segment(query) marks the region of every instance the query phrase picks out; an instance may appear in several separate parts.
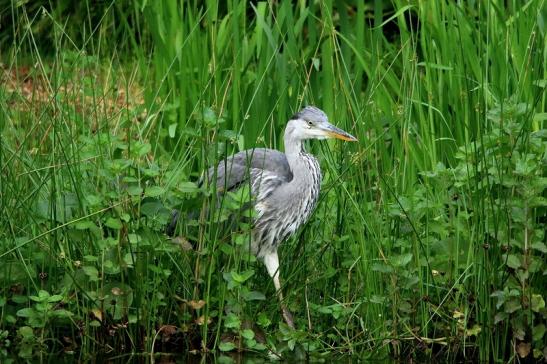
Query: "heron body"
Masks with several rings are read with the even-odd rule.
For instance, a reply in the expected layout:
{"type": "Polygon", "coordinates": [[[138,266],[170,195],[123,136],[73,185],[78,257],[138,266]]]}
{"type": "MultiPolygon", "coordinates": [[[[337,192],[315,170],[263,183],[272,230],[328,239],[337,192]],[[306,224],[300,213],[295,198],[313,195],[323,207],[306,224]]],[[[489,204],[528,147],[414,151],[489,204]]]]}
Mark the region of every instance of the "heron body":
{"type": "MultiPolygon", "coordinates": [[[[291,118],[287,124],[284,136],[285,153],[270,149],[258,148],[242,151],[221,162],[216,169],[216,188],[221,191],[237,189],[243,183],[250,183],[256,216],[253,222],[251,249],[256,256],[263,261],[269,274],[273,280],[285,320],[290,327],[294,327],[292,317],[283,302],[279,277],[279,260],[277,251],[280,244],[297,231],[299,227],[306,223],[317,205],[322,175],[318,161],[314,156],[305,152],[303,142],[307,139],[323,139],[332,137],[355,142],[354,137],[329,123],[326,114],[316,107],[307,106],[291,118]]],[[[205,176],[211,182],[215,173],[215,168],[210,168],[205,176]]]]}
{"type": "Polygon", "coordinates": [[[257,214],[253,229],[252,250],[260,259],[276,252],[279,244],[292,235],[302,225],[306,223],[316,206],[319,196],[321,180],[321,173],[319,164],[315,158],[301,150],[297,155],[287,155],[287,160],[291,170],[294,171],[292,180],[287,180],[278,174],[262,170],[256,170],[252,171],[251,193],[256,197],[255,207],[257,214]]]}

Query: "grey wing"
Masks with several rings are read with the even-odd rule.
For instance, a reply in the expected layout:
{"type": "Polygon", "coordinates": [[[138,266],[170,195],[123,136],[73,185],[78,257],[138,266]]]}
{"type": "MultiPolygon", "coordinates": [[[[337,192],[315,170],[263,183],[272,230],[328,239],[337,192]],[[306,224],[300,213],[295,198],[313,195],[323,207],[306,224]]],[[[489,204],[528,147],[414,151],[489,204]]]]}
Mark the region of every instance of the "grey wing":
{"type": "MultiPolygon", "coordinates": [[[[291,181],[293,176],[291,171],[285,154],[276,150],[261,148],[256,148],[239,152],[232,156],[220,162],[217,167],[216,176],[216,185],[218,190],[232,190],[237,188],[249,179],[255,180],[257,176],[261,174],[260,171],[271,178],[276,177],[278,184],[291,181]]],[[[201,185],[205,177],[211,183],[215,175],[215,170],[213,166],[206,173],[204,177],[200,180],[201,185]]]]}

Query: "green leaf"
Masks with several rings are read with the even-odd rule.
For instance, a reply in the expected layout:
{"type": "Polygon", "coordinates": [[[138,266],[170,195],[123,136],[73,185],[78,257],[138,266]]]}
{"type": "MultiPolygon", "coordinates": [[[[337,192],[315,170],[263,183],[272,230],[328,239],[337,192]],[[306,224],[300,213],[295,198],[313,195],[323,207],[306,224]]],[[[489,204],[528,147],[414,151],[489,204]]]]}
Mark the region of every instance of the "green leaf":
{"type": "Polygon", "coordinates": [[[16,323],[17,319],[14,315],[8,314],[7,313],[4,317],[4,321],[7,323],[12,325],[16,323]]]}
{"type": "Polygon", "coordinates": [[[249,329],[246,329],[241,332],[241,336],[246,339],[253,339],[255,336],[255,334],[253,330],[249,329]]]}
{"type": "Polygon", "coordinates": [[[417,275],[411,275],[404,280],[404,288],[406,289],[410,289],[420,283],[420,277],[417,275]]]}
{"type": "MultiPolygon", "coordinates": [[[[216,358],[216,363],[219,364],[233,364],[235,363],[234,358],[233,360],[230,356],[222,355],[221,355],[216,358]]],[[[226,16],[225,19],[227,18],[226,16]]]]}
{"type": "Polygon", "coordinates": [[[27,296],[21,295],[15,295],[10,299],[15,303],[19,304],[23,304],[27,302],[28,302],[29,298],[27,296]]]}
{"type": "Polygon", "coordinates": [[[164,210],[164,206],[158,201],[150,201],[152,202],[147,202],[142,204],[141,207],[141,213],[146,216],[150,217],[154,217],[158,215],[164,210]]]}
{"type": "Polygon", "coordinates": [[[520,297],[521,295],[521,291],[519,289],[513,288],[509,290],[508,296],[511,297],[520,297]]]}
{"type": "Polygon", "coordinates": [[[507,258],[507,262],[506,263],[509,267],[514,269],[518,269],[521,265],[520,259],[515,255],[513,254],[509,254],[507,258]]]}
{"type": "Polygon", "coordinates": [[[531,303],[531,307],[532,311],[537,312],[539,312],[545,308],[545,301],[543,297],[541,295],[537,294],[532,294],[531,303]]]}
{"type": "Polygon", "coordinates": [[[150,143],[144,142],[145,143],[139,142],[138,142],[133,145],[133,152],[137,152],[138,156],[143,156],[151,151],[151,147],[150,143]]]}
{"type": "Polygon", "coordinates": [[[141,236],[137,234],[133,233],[129,233],[131,234],[128,234],[128,239],[131,244],[137,244],[141,242],[142,240],[141,236]]]}
{"type": "Polygon", "coordinates": [[[507,319],[508,318],[508,314],[505,312],[499,312],[495,315],[494,320],[494,324],[498,324],[498,323],[503,321],[507,319]]]}
{"type": "Polygon", "coordinates": [[[174,138],[175,136],[176,129],[177,125],[176,123],[173,123],[169,125],[168,130],[168,134],[170,138],[174,138]]]}
{"type": "Polygon", "coordinates": [[[128,267],[133,267],[133,265],[136,260],[135,256],[130,252],[129,252],[124,255],[123,260],[128,267]]]}
{"type": "Polygon", "coordinates": [[[234,329],[239,329],[241,325],[241,322],[238,316],[237,316],[233,313],[229,313],[229,314],[225,316],[224,322],[224,326],[227,328],[234,329]]]}
{"type": "Polygon", "coordinates": [[[541,323],[533,327],[532,333],[533,341],[540,341],[543,337],[546,331],[546,327],[545,324],[541,323]]]}
{"type": "Polygon", "coordinates": [[[238,283],[243,283],[254,275],[254,270],[251,269],[251,270],[244,271],[244,272],[240,274],[234,271],[231,271],[230,273],[232,277],[233,280],[238,283]]]}
{"type": "Polygon", "coordinates": [[[540,270],[544,264],[543,259],[539,259],[538,257],[530,256],[529,259],[528,273],[535,273],[539,271],[541,271],[540,270]]]}
{"type": "MultiPolygon", "coordinates": [[[[263,351],[269,348],[265,345],[265,344],[257,342],[254,346],[253,349],[259,351],[263,351]]],[[[312,349],[308,351],[310,352],[315,351],[312,349]]]]}
{"type": "Polygon", "coordinates": [[[386,297],[384,296],[373,295],[370,299],[370,302],[373,303],[383,304],[386,300],[386,297]]]}
{"type": "Polygon", "coordinates": [[[474,324],[472,328],[468,329],[466,329],[466,336],[476,336],[480,333],[482,329],[481,328],[478,324],[474,324]]]}
{"type": "Polygon", "coordinates": [[[99,259],[99,257],[92,255],[86,255],[83,257],[85,262],[97,262],[99,259]]]}
{"type": "Polygon", "coordinates": [[[34,333],[32,328],[28,326],[24,326],[19,328],[18,333],[21,336],[25,339],[29,339],[34,338],[34,333]]]}
{"type": "Polygon", "coordinates": [[[221,351],[225,352],[234,350],[236,347],[234,343],[232,342],[226,341],[228,342],[221,342],[218,347],[220,351],[221,351]]]}
{"type": "Polygon", "coordinates": [[[220,252],[221,250],[224,254],[229,255],[233,254],[234,250],[234,248],[232,245],[224,243],[220,243],[219,246],[220,252]]]}
{"type": "Polygon", "coordinates": [[[38,292],[38,296],[29,296],[29,297],[32,301],[39,302],[43,302],[47,301],[49,297],[49,293],[47,291],[41,290],[38,292]]]}
{"type": "Polygon", "coordinates": [[[292,351],[294,350],[296,343],[296,339],[290,339],[287,343],[289,349],[292,351]]]}
{"type": "Polygon", "coordinates": [[[257,320],[257,324],[262,327],[267,327],[271,324],[271,320],[270,319],[265,313],[261,312],[258,316],[257,320]]]}
{"type": "Polygon", "coordinates": [[[394,266],[397,267],[403,267],[410,263],[410,260],[411,262],[413,255],[410,253],[406,253],[408,254],[403,254],[398,256],[394,256],[391,261],[394,266]]]}
{"type": "Polygon", "coordinates": [[[319,306],[317,309],[318,312],[325,314],[331,314],[332,312],[332,307],[330,306],[319,306]]]}
{"type": "Polygon", "coordinates": [[[24,308],[17,311],[16,315],[20,317],[24,317],[27,318],[36,315],[36,311],[34,309],[30,308],[24,308]]]}
{"type": "Polygon", "coordinates": [[[315,71],[319,71],[320,63],[320,59],[316,57],[313,57],[312,59],[312,63],[314,67],[317,70],[315,71]]]}
{"type": "Polygon", "coordinates": [[[242,292],[243,297],[245,301],[261,300],[265,300],[266,299],[265,295],[261,292],[257,291],[250,291],[246,292],[242,292]]]}
{"type": "Polygon", "coordinates": [[[526,176],[533,174],[537,169],[537,165],[534,159],[534,155],[530,154],[525,155],[527,156],[522,156],[521,158],[517,160],[515,167],[515,174],[526,176]]]}
{"type": "Polygon", "coordinates": [[[98,281],[99,279],[99,273],[97,269],[93,266],[83,266],[82,268],[84,272],[89,278],[92,281],[98,281]]]}
{"type": "Polygon", "coordinates": [[[78,230],[84,230],[88,229],[93,228],[96,226],[92,221],[88,220],[83,220],[76,222],[73,226],[78,230]]]}
{"type": "Polygon", "coordinates": [[[157,197],[165,193],[166,191],[166,189],[162,187],[158,186],[150,186],[152,187],[147,187],[145,191],[145,196],[152,197],[157,197]]]}
{"type": "Polygon", "coordinates": [[[60,309],[58,310],[54,310],[52,314],[54,317],[59,318],[68,318],[73,316],[73,313],[64,309],[60,309]]]}
{"type": "Polygon", "coordinates": [[[217,121],[217,117],[212,109],[208,107],[207,107],[203,109],[203,120],[207,125],[211,127],[216,125],[217,121]]]}
{"type": "Polygon", "coordinates": [[[41,303],[37,303],[33,308],[37,311],[41,313],[44,313],[49,311],[52,309],[52,305],[50,303],[44,302],[39,302],[41,303]]]}
{"type": "Polygon", "coordinates": [[[93,206],[97,206],[101,204],[102,202],[102,198],[98,196],[91,194],[89,194],[84,197],[88,204],[93,207],[93,206]]]}
{"type": "Polygon", "coordinates": [[[109,217],[105,223],[106,226],[113,229],[118,230],[120,230],[121,229],[123,225],[122,226],[121,220],[115,218],[109,217]]]}
{"type": "Polygon", "coordinates": [[[199,189],[195,183],[186,181],[184,182],[182,182],[178,183],[177,187],[180,191],[184,193],[188,193],[197,192],[199,189]]]}
{"type": "Polygon", "coordinates": [[[246,339],[245,341],[245,345],[246,347],[251,349],[255,348],[257,343],[256,340],[252,339],[246,339]]]}
{"type": "Polygon", "coordinates": [[[26,344],[28,345],[21,345],[18,354],[18,356],[24,359],[30,360],[32,358],[33,352],[33,347],[34,346],[26,344]]]}
{"type": "Polygon", "coordinates": [[[547,254],[547,247],[545,243],[541,242],[537,242],[530,245],[531,248],[539,251],[544,254],[547,254]]]}
{"type": "Polygon", "coordinates": [[[54,295],[50,296],[47,300],[47,302],[53,303],[54,302],[58,302],[62,300],[63,298],[63,296],[59,295],[54,295]]]}
{"type": "Polygon", "coordinates": [[[130,196],[139,196],[142,194],[143,190],[139,185],[132,185],[127,188],[127,191],[130,196]]]}
{"type": "Polygon", "coordinates": [[[383,273],[391,273],[394,271],[393,267],[383,263],[374,263],[372,266],[372,270],[375,271],[383,273]]]}
{"type": "Polygon", "coordinates": [[[150,167],[152,168],[143,168],[143,172],[145,176],[150,177],[155,177],[159,176],[160,172],[159,167],[156,165],[154,164],[150,167]]]}
{"type": "Polygon", "coordinates": [[[519,299],[511,299],[505,303],[504,310],[507,313],[512,313],[518,310],[522,307],[519,299]]]}

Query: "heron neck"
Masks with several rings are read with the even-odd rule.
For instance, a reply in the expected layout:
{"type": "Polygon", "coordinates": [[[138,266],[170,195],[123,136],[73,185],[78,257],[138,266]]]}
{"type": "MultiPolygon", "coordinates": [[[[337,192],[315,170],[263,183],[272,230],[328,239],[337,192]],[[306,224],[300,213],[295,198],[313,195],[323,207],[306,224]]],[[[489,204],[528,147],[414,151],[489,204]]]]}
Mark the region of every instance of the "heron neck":
{"type": "Polygon", "coordinates": [[[294,176],[298,176],[300,180],[305,179],[311,178],[311,171],[307,165],[309,162],[309,158],[306,158],[307,154],[304,148],[303,141],[299,138],[295,138],[290,135],[286,134],[284,139],[285,141],[285,152],[289,166],[293,175],[294,176]]]}
{"type": "Polygon", "coordinates": [[[285,133],[284,137],[285,153],[286,154],[290,164],[291,159],[290,156],[292,156],[296,157],[302,153],[305,152],[304,149],[303,144],[301,139],[299,138],[294,137],[293,135],[289,133],[285,133]]]}

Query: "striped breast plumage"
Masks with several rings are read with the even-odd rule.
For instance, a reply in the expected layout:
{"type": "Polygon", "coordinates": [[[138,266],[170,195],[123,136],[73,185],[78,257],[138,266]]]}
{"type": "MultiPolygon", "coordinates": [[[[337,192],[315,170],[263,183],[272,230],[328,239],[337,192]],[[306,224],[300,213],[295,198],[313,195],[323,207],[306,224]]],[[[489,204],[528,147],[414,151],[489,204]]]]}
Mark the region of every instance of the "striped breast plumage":
{"type": "Polygon", "coordinates": [[[298,166],[300,170],[296,173],[300,178],[296,180],[287,181],[271,172],[260,170],[251,170],[251,191],[255,201],[255,209],[257,213],[253,229],[253,251],[260,257],[276,249],[280,243],[292,235],[302,225],[306,223],[316,207],[319,195],[321,180],[321,173],[319,164],[315,157],[306,153],[300,153],[298,166]]]}

